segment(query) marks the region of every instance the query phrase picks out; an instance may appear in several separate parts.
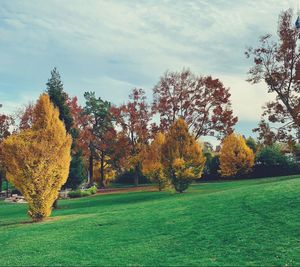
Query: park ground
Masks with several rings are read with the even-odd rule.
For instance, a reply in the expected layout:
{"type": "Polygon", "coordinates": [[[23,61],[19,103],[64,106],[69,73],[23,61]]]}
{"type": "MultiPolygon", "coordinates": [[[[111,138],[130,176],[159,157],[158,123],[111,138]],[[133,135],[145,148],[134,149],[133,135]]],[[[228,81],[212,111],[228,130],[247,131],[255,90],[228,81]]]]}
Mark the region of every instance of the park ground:
{"type": "Polygon", "coordinates": [[[41,223],[31,223],[26,214],[27,205],[21,204],[8,204],[0,201],[0,266],[93,266],[97,265],[156,266],[193,265],[216,266],[239,266],[243,265],[256,266],[291,266],[300,265],[300,176],[283,177],[197,184],[191,186],[186,193],[180,194],[169,191],[159,192],[147,191],[147,187],[135,192],[119,192],[77,199],[60,201],[60,209],[53,212],[51,218],[41,223]]]}

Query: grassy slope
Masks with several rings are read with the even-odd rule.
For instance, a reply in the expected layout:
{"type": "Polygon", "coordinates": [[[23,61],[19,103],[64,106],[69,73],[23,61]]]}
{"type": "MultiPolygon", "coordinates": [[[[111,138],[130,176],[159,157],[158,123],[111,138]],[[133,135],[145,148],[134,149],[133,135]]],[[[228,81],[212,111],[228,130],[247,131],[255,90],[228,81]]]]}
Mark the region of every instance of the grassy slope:
{"type": "Polygon", "coordinates": [[[144,192],[98,196],[74,200],[60,201],[61,209],[54,212],[52,221],[38,224],[20,224],[28,219],[26,215],[26,206],[0,203],[0,265],[118,265],[296,265],[300,265],[300,177],[277,178],[193,185],[188,192],[180,195],[169,192],[144,192]]]}

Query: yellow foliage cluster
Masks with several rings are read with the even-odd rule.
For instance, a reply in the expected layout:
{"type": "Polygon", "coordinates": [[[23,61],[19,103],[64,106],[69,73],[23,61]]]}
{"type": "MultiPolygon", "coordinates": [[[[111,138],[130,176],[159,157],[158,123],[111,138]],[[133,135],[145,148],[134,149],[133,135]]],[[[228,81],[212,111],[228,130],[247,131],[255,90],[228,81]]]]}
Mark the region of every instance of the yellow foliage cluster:
{"type": "Polygon", "coordinates": [[[29,205],[29,214],[34,221],[39,221],[50,215],[54,201],[57,199],[59,190],[66,181],[68,176],[70,162],[71,158],[70,153],[72,138],[66,132],[64,124],[59,118],[59,112],[51,103],[48,95],[44,94],[40,96],[34,110],[34,119],[32,128],[22,131],[7,138],[2,144],[4,162],[7,173],[8,180],[22,193],[29,205]]]}
{"type": "MultiPolygon", "coordinates": [[[[117,173],[110,164],[106,163],[104,167],[104,183],[107,185],[111,182],[115,180],[117,173]]],[[[94,162],[93,175],[93,181],[100,185],[101,171],[101,166],[100,162],[94,162]]]]}
{"type": "Polygon", "coordinates": [[[166,176],[165,177],[163,166],[161,162],[162,158],[162,147],[165,141],[165,135],[161,133],[157,133],[153,141],[147,150],[145,154],[145,157],[143,163],[143,168],[142,170],[145,175],[153,182],[157,183],[159,191],[168,186],[169,182],[166,176]]]}
{"type": "Polygon", "coordinates": [[[172,125],[169,131],[166,136],[166,138],[162,148],[162,161],[166,174],[171,181],[177,192],[182,192],[187,189],[187,188],[194,178],[195,179],[200,178],[202,174],[205,163],[205,158],[202,152],[201,146],[197,142],[193,136],[189,134],[187,124],[181,117],[172,125]]]}
{"type": "Polygon", "coordinates": [[[245,174],[251,171],[254,164],[254,158],[255,156],[253,152],[247,145],[243,137],[239,135],[232,133],[223,140],[222,145],[220,152],[220,171],[222,176],[226,177],[235,176],[241,174],[245,174]]]}

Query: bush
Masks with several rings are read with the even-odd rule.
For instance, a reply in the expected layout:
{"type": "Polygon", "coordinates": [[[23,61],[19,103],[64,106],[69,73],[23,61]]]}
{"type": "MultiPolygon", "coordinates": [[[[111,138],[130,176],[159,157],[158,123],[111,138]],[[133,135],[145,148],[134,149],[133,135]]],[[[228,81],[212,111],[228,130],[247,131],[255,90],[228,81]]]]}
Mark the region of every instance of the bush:
{"type": "Polygon", "coordinates": [[[255,166],[253,174],[254,177],[277,176],[295,174],[299,172],[299,169],[296,162],[293,157],[286,156],[282,153],[279,145],[276,144],[271,146],[267,146],[257,153],[255,162],[255,166]]]}
{"type": "Polygon", "coordinates": [[[72,198],[77,198],[84,197],[96,194],[97,192],[97,187],[95,186],[93,186],[87,189],[81,190],[70,191],[68,194],[69,197],[72,198]]]}

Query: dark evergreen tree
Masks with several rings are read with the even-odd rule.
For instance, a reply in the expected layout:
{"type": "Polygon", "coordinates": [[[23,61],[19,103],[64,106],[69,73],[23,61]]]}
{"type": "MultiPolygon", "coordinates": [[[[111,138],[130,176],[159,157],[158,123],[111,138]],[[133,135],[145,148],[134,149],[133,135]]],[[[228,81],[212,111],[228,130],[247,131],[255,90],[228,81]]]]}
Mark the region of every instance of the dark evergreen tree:
{"type": "Polygon", "coordinates": [[[72,160],[71,160],[69,176],[66,185],[63,187],[68,187],[75,188],[79,186],[83,181],[86,177],[84,170],[84,165],[80,150],[76,152],[76,140],[78,136],[78,133],[76,129],[72,128],[73,122],[73,118],[69,106],[67,105],[68,95],[64,90],[60,75],[56,67],[51,72],[51,76],[47,83],[46,82],[47,88],[47,92],[51,100],[55,106],[59,109],[60,115],[60,119],[64,122],[67,132],[71,134],[73,139],[72,148],[72,160]]]}
{"type": "Polygon", "coordinates": [[[47,92],[51,100],[55,106],[59,109],[60,114],[60,118],[64,123],[67,131],[69,134],[73,124],[73,119],[69,108],[67,105],[68,95],[64,92],[63,85],[60,75],[57,69],[55,67],[51,72],[51,77],[46,84],[47,86],[47,92]]]}

